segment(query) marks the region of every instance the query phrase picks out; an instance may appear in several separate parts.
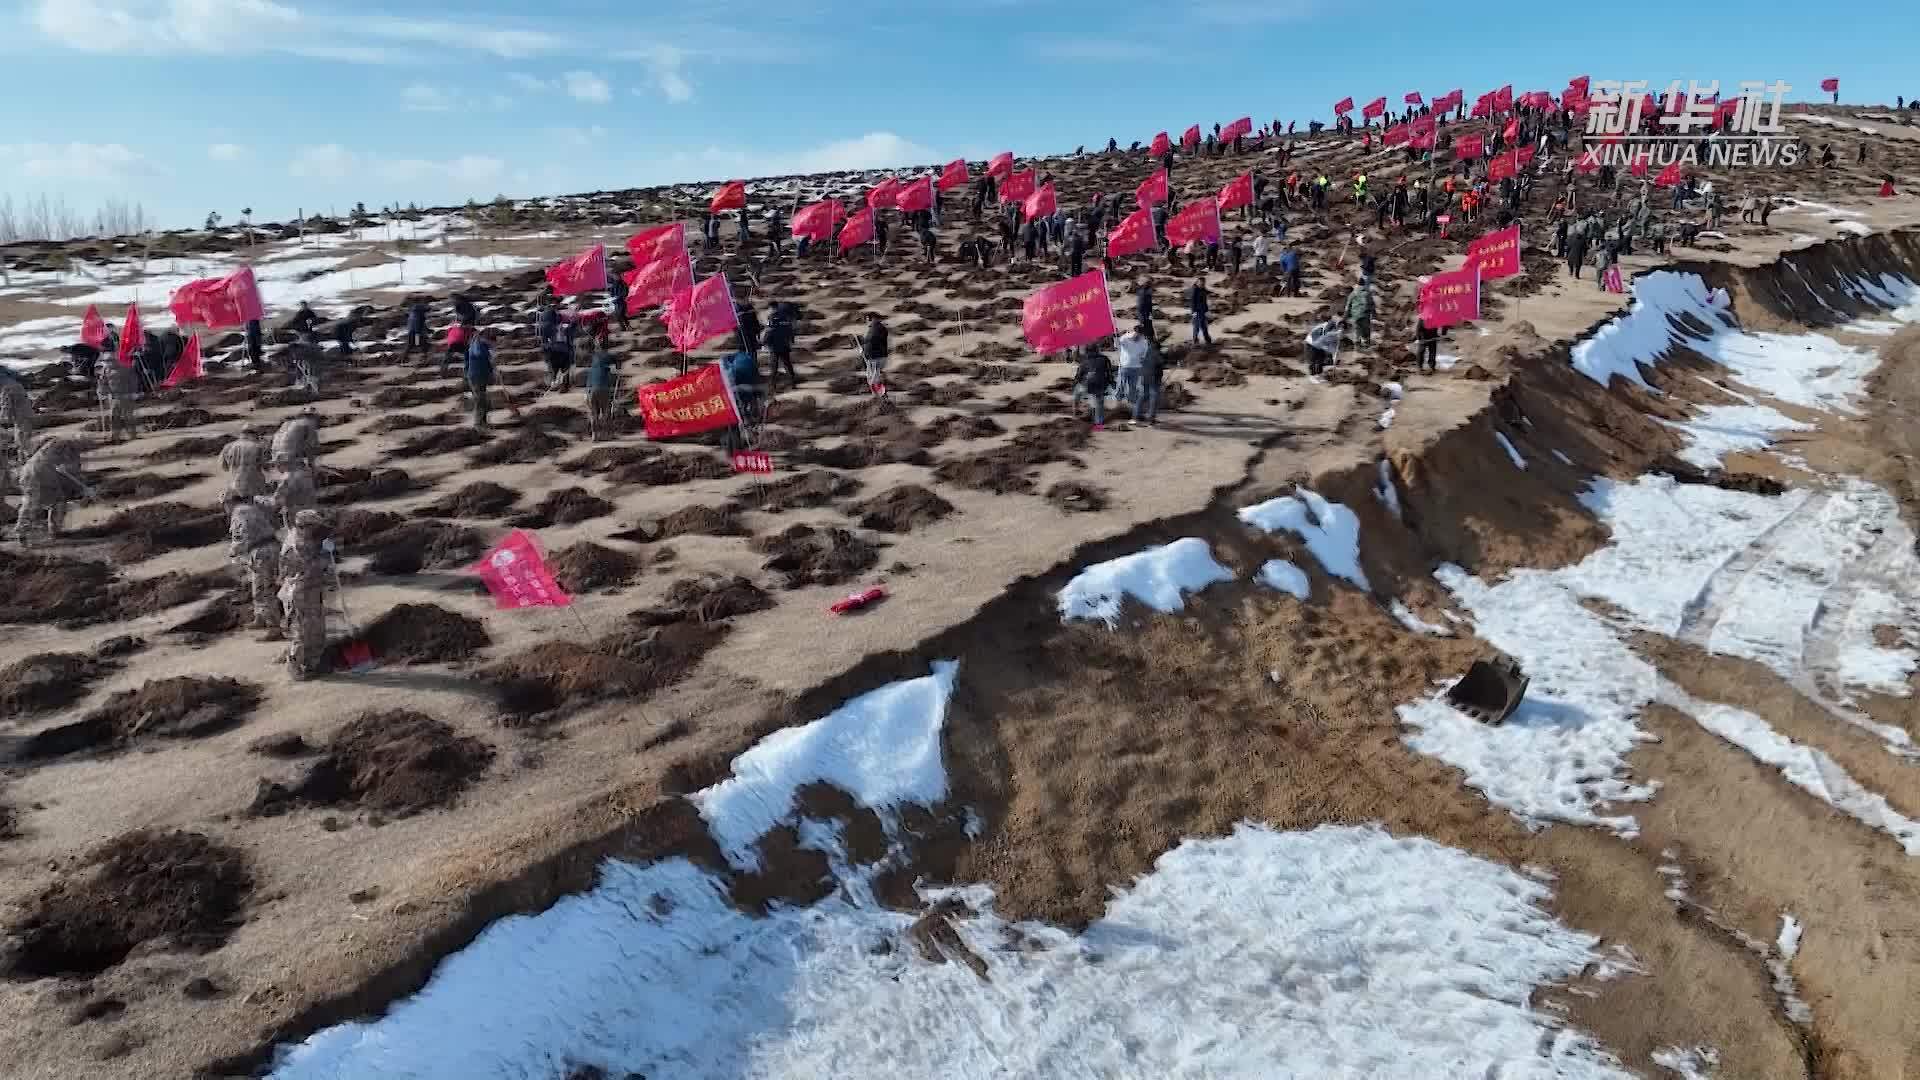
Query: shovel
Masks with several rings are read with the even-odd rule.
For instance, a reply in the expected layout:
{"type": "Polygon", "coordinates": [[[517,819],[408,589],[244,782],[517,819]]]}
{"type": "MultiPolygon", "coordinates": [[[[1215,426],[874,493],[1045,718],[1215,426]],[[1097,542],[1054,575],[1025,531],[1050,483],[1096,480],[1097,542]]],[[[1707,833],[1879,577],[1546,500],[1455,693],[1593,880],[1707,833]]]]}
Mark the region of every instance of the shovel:
{"type": "Polygon", "coordinates": [[[360,637],[358,629],[351,619],[339,573],[334,545],[331,540],[325,540],[322,548],[327,554],[340,616],[346,630],[346,635],[340,646],[340,657],[349,671],[362,672],[374,666],[375,659],[370,644],[360,637]]]}

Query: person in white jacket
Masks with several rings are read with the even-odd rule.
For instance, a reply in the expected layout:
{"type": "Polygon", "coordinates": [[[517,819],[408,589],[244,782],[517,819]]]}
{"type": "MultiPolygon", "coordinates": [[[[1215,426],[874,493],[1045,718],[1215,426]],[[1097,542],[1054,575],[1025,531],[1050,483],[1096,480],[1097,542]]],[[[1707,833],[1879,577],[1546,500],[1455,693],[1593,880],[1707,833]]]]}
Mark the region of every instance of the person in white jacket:
{"type": "Polygon", "coordinates": [[[1150,344],[1143,327],[1137,325],[1132,329],[1118,338],[1116,343],[1119,356],[1116,379],[1116,399],[1127,403],[1133,418],[1140,419],[1142,410],[1143,372],[1150,344]]]}
{"type": "Polygon", "coordinates": [[[1268,268],[1269,240],[1265,231],[1257,234],[1253,244],[1253,250],[1254,270],[1259,273],[1265,273],[1268,268]]]}
{"type": "Polygon", "coordinates": [[[1332,362],[1340,343],[1342,324],[1337,314],[1328,313],[1328,317],[1308,330],[1306,342],[1310,375],[1318,376],[1332,362]]]}

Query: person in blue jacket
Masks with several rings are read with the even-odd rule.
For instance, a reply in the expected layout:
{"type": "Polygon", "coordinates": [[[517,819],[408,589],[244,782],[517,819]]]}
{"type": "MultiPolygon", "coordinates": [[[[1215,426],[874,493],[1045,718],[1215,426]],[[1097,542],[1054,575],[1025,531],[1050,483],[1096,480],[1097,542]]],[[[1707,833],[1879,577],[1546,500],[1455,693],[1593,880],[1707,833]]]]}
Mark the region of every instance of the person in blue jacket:
{"type": "Polygon", "coordinates": [[[757,362],[752,354],[743,349],[730,354],[726,362],[726,372],[733,389],[741,414],[742,425],[758,423],[762,409],[762,389],[757,362]]]}
{"type": "Polygon", "coordinates": [[[471,411],[471,423],[474,428],[483,429],[488,427],[487,417],[489,389],[493,382],[495,374],[492,350],[485,331],[476,328],[471,335],[466,355],[465,374],[472,400],[471,411]]]}

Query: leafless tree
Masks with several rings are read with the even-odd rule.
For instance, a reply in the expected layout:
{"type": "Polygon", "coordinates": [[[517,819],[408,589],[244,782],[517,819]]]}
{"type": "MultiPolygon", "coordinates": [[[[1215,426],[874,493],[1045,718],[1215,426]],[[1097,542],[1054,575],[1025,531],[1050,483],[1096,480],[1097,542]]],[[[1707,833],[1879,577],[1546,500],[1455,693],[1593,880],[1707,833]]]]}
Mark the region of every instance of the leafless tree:
{"type": "Polygon", "coordinates": [[[63,240],[81,237],[110,237],[137,234],[151,228],[152,223],[140,204],[121,201],[108,201],[89,217],[73,210],[63,200],[56,200],[42,194],[16,202],[11,196],[0,197],[0,242],[63,240]]]}

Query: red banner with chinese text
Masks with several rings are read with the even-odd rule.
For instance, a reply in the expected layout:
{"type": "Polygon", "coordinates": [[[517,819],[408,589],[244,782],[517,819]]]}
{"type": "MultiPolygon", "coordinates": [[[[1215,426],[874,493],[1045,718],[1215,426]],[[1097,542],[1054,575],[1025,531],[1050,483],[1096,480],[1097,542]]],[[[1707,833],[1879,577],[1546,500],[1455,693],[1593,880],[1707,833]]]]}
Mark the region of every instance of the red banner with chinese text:
{"type": "Polygon", "coordinates": [[[1487,234],[1469,243],[1463,268],[1470,269],[1477,268],[1481,280],[1494,280],[1517,275],[1521,272],[1520,237],[1520,226],[1516,224],[1508,228],[1487,234]]]}
{"type": "Polygon", "coordinates": [[[469,569],[480,577],[499,608],[514,609],[544,606],[569,606],[572,599],[556,582],[535,537],[524,531],[516,530],[497,544],[469,569]]]}
{"type": "Polygon", "coordinates": [[[662,317],[667,326],[670,340],[678,352],[691,352],[705,342],[737,328],[737,316],[732,302],[729,284],[724,274],[715,274],[688,290],[676,292],[669,301],[662,317]]]}
{"type": "Polygon", "coordinates": [[[1108,233],[1107,254],[1109,258],[1117,258],[1153,249],[1156,245],[1156,237],[1149,210],[1143,207],[1130,215],[1108,233]]]}
{"type": "Polygon", "coordinates": [[[1169,244],[1178,247],[1195,240],[1206,242],[1218,242],[1221,232],[1219,208],[1215,201],[1201,199],[1190,203],[1166,223],[1165,232],[1169,244]]]}
{"type": "Polygon", "coordinates": [[[1116,333],[1104,270],[1094,270],[1069,280],[1043,288],[1027,298],[1023,306],[1023,330],[1027,340],[1042,355],[1094,342],[1116,333]]]}
{"type": "Polygon", "coordinates": [[[721,365],[716,362],[671,380],[641,385],[636,393],[647,436],[651,439],[669,438],[732,426],[738,423],[738,415],[721,365]]]}
{"type": "Polygon", "coordinates": [[[1437,329],[1479,319],[1479,283],[1474,268],[1468,267],[1457,271],[1435,274],[1421,285],[1419,293],[1419,317],[1428,328],[1437,329]]]}

